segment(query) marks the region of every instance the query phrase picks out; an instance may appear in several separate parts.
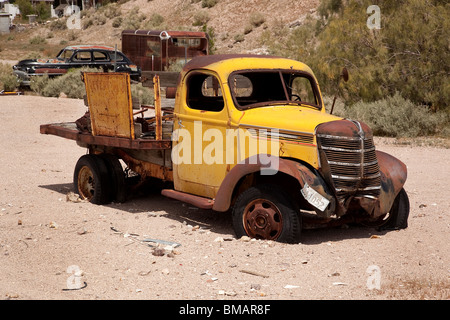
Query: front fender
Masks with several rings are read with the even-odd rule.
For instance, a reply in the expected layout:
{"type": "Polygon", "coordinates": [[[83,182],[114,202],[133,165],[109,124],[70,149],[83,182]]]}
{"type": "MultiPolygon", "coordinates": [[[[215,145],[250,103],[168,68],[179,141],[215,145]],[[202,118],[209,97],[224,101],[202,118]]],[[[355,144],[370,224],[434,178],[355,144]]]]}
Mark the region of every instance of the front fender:
{"type": "Polygon", "coordinates": [[[391,208],[393,204],[394,200],[403,187],[406,181],[407,175],[407,168],[405,164],[396,158],[384,152],[380,151],[376,151],[376,153],[380,170],[381,180],[381,189],[379,198],[380,206],[380,215],[388,213],[391,208]]]}
{"type": "Polygon", "coordinates": [[[221,211],[227,211],[230,207],[234,190],[241,178],[247,175],[259,172],[264,172],[261,170],[269,170],[273,174],[280,172],[288,175],[297,180],[302,188],[307,184],[317,192],[331,202],[325,211],[316,211],[320,216],[329,217],[334,210],[335,206],[334,197],[330,195],[326,184],[319,174],[314,173],[310,168],[296,161],[270,156],[271,160],[269,164],[262,163],[260,157],[256,155],[247,159],[233,167],[226,176],[218,190],[212,210],[221,211]]]}

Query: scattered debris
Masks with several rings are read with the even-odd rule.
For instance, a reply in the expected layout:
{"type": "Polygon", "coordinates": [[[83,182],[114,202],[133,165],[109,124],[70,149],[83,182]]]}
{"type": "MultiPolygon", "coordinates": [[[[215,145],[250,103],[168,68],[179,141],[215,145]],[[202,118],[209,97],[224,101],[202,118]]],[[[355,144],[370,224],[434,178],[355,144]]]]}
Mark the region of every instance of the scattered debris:
{"type": "Polygon", "coordinates": [[[261,285],[259,284],[251,284],[250,288],[252,289],[250,290],[259,290],[261,289],[261,285]]]}
{"type": "Polygon", "coordinates": [[[82,284],[84,285],[78,288],[65,288],[61,290],[63,291],[70,291],[79,290],[83,289],[87,287],[87,283],[85,282],[82,284]]]}
{"type": "Polygon", "coordinates": [[[349,285],[343,282],[333,282],[332,285],[335,286],[346,286],[349,285]]]}
{"type": "Polygon", "coordinates": [[[236,292],[232,291],[219,290],[218,293],[220,295],[232,296],[236,296],[237,294],[236,292]]]}
{"type": "Polygon", "coordinates": [[[287,285],[283,287],[286,289],[293,289],[298,288],[301,286],[291,285],[287,285]]]}
{"type": "MultiPolygon", "coordinates": [[[[141,240],[143,242],[151,242],[163,245],[167,245],[172,247],[174,248],[176,248],[182,245],[179,243],[174,242],[170,241],[156,239],[152,239],[149,238],[141,240]]],[[[150,243],[149,246],[152,246],[150,243]]]]}
{"type": "Polygon", "coordinates": [[[88,202],[88,201],[83,199],[77,194],[73,192],[70,192],[66,194],[66,201],[69,202],[79,203],[82,202],[88,202]]]}
{"type": "Polygon", "coordinates": [[[270,276],[262,274],[261,273],[249,270],[242,269],[238,271],[241,271],[239,272],[250,274],[255,276],[259,276],[264,278],[268,278],[270,276]]]}

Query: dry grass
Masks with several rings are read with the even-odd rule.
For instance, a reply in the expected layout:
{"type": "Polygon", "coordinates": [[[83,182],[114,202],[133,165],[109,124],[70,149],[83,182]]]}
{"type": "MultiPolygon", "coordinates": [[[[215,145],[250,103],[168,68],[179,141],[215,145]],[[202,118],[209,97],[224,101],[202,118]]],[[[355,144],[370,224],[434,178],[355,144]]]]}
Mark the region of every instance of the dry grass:
{"type": "Polygon", "coordinates": [[[450,300],[450,281],[448,280],[427,278],[420,278],[412,277],[407,279],[391,279],[386,286],[381,288],[379,293],[384,295],[389,299],[412,300],[450,300]]]}

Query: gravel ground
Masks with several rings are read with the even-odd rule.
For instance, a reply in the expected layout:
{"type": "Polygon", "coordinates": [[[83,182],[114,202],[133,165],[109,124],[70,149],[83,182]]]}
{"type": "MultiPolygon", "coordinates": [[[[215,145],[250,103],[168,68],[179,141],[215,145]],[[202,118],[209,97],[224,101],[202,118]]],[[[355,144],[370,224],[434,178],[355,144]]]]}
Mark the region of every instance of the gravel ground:
{"type": "Polygon", "coordinates": [[[300,244],[290,245],[267,241],[246,241],[234,238],[229,215],[200,209],[163,197],[156,192],[137,195],[125,203],[100,206],[71,199],[73,169],[76,162],[86,151],[73,141],[39,134],[39,124],[76,120],[87,110],[81,100],[25,96],[0,96],[0,129],[2,176],[0,187],[0,299],[186,299],[190,300],[211,299],[215,300],[366,299],[450,299],[449,268],[450,219],[448,213],[450,170],[450,148],[398,146],[389,139],[376,139],[378,149],[392,154],[406,163],[409,171],[405,188],[410,198],[411,208],[408,228],[400,231],[381,232],[359,226],[305,230],[300,244]],[[141,240],[152,238],[182,244],[171,251],[157,250],[141,240]]]}

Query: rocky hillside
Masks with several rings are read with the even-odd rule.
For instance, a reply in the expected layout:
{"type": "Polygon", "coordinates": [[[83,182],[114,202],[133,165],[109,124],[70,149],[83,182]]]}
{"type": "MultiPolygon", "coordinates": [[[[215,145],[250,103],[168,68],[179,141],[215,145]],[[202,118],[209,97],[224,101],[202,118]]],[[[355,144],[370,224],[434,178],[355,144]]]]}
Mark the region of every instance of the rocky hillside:
{"type": "MultiPolygon", "coordinates": [[[[68,44],[82,43],[116,45],[120,48],[120,34],[123,29],[135,26],[140,29],[185,30],[201,30],[203,25],[214,31],[216,53],[233,53],[266,52],[260,41],[262,35],[282,26],[290,26],[301,20],[308,14],[314,13],[320,1],[316,0],[295,1],[289,0],[174,0],[130,0],[108,5],[96,11],[92,9],[82,13],[81,30],[61,30],[58,26],[58,22],[53,21],[43,25],[28,27],[10,34],[1,36],[0,59],[7,60],[19,59],[36,55],[52,56],[62,47],[68,44]]],[[[59,24],[64,25],[65,21],[60,18],[59,24]]]]}

